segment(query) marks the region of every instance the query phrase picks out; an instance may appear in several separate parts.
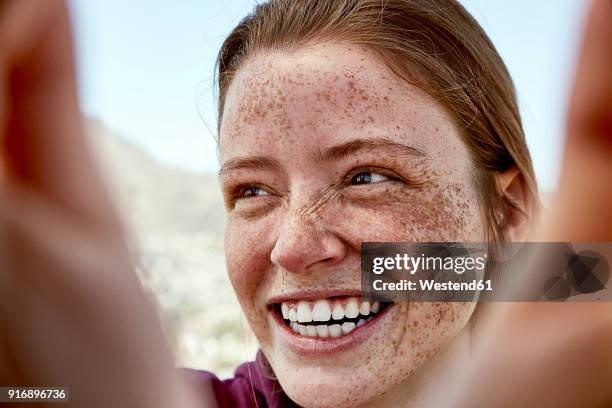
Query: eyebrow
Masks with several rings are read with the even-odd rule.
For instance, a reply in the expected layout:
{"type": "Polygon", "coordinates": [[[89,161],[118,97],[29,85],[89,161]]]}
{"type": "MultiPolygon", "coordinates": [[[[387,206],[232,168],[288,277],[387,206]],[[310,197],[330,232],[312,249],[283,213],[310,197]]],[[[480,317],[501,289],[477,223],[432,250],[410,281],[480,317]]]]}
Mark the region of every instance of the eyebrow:
{"type": "Polygon", "coordinates": [[[387,150],[393,153],[397,153],[406,158],[413,158],[418,157],[425,158],[429,155],[422,150],[417,148],[399,143],[386,138],[365,138],[363,139],[356,139],[315,153],[315,161],[321,162],[324,161],[330,161],[342,159],[361,151],[369,151],[381,149],[387,150]]]}
{"type": "Polygon", "coordinates": [[[218,173],[220,177],[224,174],[234,170],[258,170],[267,169],[278,170],[282,167],[277,160],[263,156],[256,156],[252,157],[241,157],[230,159],[223,163],[218,173]]]}
{"type": "MultiPolygon", "coordinates": [[[[417,157],[426,158],[430,156],[422,150],[414,147],[398,143],[386,138],[366,138],[364,139],[356,139],[333,147],[315,152],[314,157],[314,162],[319,162],[339,160],[361,151],[369,151],[381,149],[387,150],[393,153],[397,153],[406,158],[413,158],[417,157]]],[[[221,176],[234,170],[278,170],[282,168],[281,164],[277,160],[264,156],[256,156],[252,157],[240,157],[227,160],[222,166],[218,173],[221,176]]]]}

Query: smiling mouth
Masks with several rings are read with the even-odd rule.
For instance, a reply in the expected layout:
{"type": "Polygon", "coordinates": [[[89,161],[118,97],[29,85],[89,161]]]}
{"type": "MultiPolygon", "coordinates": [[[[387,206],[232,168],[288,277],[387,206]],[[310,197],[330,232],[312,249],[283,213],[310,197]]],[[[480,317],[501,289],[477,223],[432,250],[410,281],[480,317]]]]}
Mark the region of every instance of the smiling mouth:
{"type": "Polygon", "coordinates": [[[282,320],[286,326],[293,330],[299,336],[319,338],[335,338],[347,335],[356,329],[368,324],[381,316],[383,312],[394,303],[362,301],[359,297],[338,296],[329,298],[309,301],[289,301],[273,304],[272,309],[282,320]]]}

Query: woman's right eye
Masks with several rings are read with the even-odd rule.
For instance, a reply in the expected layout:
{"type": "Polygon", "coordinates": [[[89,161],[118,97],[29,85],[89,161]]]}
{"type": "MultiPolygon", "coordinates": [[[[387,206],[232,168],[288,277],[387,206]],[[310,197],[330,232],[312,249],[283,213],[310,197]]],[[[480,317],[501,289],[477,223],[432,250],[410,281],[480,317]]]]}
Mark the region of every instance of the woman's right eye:
{"type": "Polygon", "coordinates": [[[277,195],[274,190],[265,186],[250,184],[244,184],[241,186],[236,187],[230,197],[228,204],[228,209],[236,210],[238,215],[245,218],[251,218],[263,215],[273,208],[277,200],[271,199],[276,197],[277,195]]]}
{"type": "Polygon", "coordinates": [[[265,196],[270,194],[265,190],[260,187],[256,186],[246,186],[244,187],[239,189],[235,195],[235,199],[251,198],[252,197],[265,196]]]}

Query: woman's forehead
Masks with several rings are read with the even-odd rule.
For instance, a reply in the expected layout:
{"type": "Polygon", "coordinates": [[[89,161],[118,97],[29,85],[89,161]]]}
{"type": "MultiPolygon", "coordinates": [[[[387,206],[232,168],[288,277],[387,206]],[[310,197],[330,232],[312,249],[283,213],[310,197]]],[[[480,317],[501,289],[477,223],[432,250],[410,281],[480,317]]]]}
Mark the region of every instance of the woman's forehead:
{"type": "Polygon", "coordinates": [[[326,43],[298,50],[290,54],[278,52],[259,53],[241,67],[228,91],[225,101],[223,122],[220,130],[221,158],[233,155],[268,151],[275,148],[306,149],[310,146],[336,145],[355,137],[366,138],[386,137],[424,149],[444,142],[455,129],[443,108],[423,91],[399,79],[370,53],[351,45],[334,43],[326,43]]]}

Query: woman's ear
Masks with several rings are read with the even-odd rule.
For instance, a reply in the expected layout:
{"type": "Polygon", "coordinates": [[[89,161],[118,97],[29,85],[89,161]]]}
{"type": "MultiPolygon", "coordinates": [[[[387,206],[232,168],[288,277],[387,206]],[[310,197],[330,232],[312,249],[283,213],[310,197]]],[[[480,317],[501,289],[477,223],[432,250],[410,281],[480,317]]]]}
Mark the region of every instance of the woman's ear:
{"type": "Polygon", "coordinates": [[[506,239],[512,242],[524,242],[528,237],[531,230],[531,222],[533,221],[534,207],[534,200],[529,196],[524,177],[517,167],[513,166],[508,169],[495,175],[498,189],[503,198],[503,204],[500,210],[500,224],[506,239]]]}

